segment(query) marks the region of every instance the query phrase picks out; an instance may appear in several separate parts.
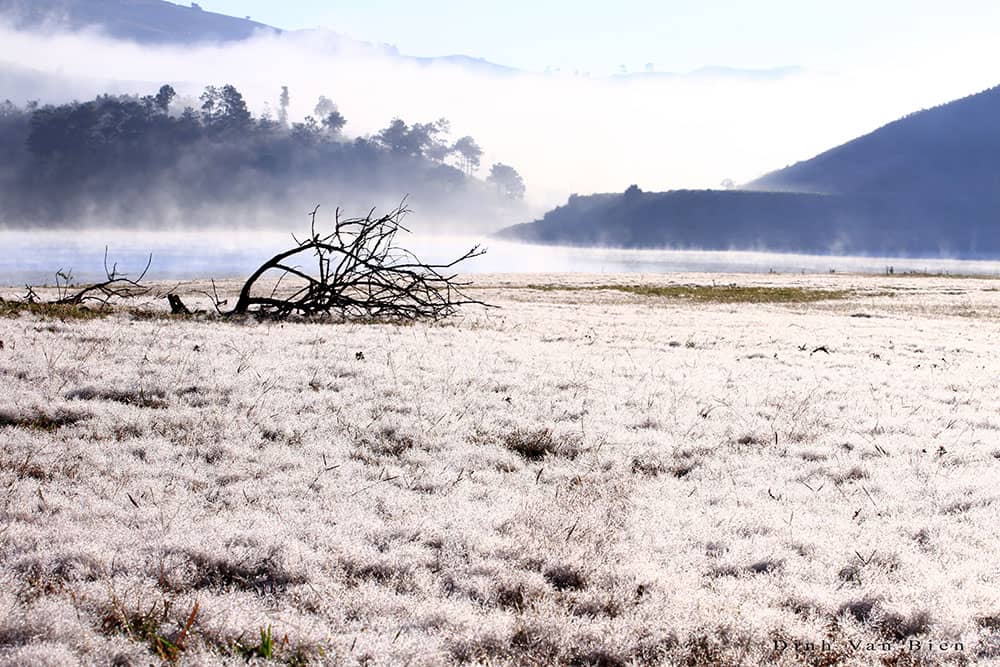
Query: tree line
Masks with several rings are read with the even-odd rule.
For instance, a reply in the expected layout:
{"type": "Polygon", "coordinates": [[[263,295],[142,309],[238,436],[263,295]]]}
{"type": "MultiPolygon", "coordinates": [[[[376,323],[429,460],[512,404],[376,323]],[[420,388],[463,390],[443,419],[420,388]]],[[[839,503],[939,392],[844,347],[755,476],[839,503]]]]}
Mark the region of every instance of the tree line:
{"type": "Polygon", "coordinates": [[[525,183],[513,167],[496,162],[483,181],[476,177],[484,152],[471,135],[452,140],[447,119],[411,124],[398,117],[374,135],[349,138],[344,131],[348,121],[331,99],[321,95],[312,114],[294,123],[288,114],[292,95],[286,86],[279,93],[276,116],[267,111],[255,117],[241,93],[233,85],[207,86],[195,103],[182,104],[174,88],[166,85],[150,96],[101,95],[92,100],[58,105],[27,104],[24,108],[7,101],[0,105],[0,176],[4,222],[32,221],[65,222],[84,211],[115,211],[118,216],[135,209],[154,219],[166,211],[185,213],[210,204],[220,206],[237,202],[246,206],[304,205],[297,198],[311,196],[340,203],[408,193],[433,209],[453,198],[465,209],[471,205],[492,206],[524,199],[525,183]]]}

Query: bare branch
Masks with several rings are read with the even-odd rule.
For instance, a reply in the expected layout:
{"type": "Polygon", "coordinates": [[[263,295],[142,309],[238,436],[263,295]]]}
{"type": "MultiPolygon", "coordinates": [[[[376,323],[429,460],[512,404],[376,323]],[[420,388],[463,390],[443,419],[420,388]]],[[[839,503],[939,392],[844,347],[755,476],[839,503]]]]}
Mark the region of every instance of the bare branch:
{"type": "Polygon", "coordinates": [[[392,320],[439,319],[454,314],[461,305],[490,305],[465,295],[460,288],[468,286],[448,271],[460,263],[482,255],[486,250],[476,245],[460,257],[445,264],[430,264],[420,261],[412,252],[395,244],[398,231],[409,232],[401,223],[408,211],[404,203],[385,215],[378,216],[373,207],[364,218],[342,218],[339,208],[335,211],[333,232],[322,234],[317,227],[318,205],[310,214],[309,239],[293,238],[295,246],[276,255],[260,266],[245,282],[234,307],[226,315],[253,315],[281,319],[293,316],[309,317],[334,315],[351,319],[359,318],[392,320]],[[258,284],[268,274],[277,274],[277,280],[266,297],[254,292],[258,284]],[[298,259],[312,256],[315,268],[312,272],[300,267],[298,259]],[[279,288],[286,279],[294,285],[279,295],[279,288]]]}
{"type": "Polygon", "coordinates": [[[57,298],[50,303],[77,306],[94,303],[103,308],[115,300],[132,299],[149,293],[150,289],[142,283],[152,263],[152,253],[148,257],[147,262],[143,270],[137,278],[133,279],[118,271],[117,262],[108,267],[108,250],[106,245],[104,257],[104,267],[106,280],[86,286],[74,292],[69,291],[72,286],[72,272],[59,269],[56,273],[57,298]]]}

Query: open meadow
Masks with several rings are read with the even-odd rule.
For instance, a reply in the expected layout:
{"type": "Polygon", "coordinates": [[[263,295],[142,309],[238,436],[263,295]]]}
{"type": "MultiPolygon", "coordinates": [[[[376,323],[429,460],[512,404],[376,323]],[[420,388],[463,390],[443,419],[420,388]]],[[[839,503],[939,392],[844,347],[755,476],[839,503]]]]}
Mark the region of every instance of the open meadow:
{"type": "MultiPolygon", "coordinates": [[[[290,664],[373,665],[750,665],[987,664],[1000,653],[1000,280],[925,276],[791,275],[534,275],[477,275],[471,294],[500,308],[464,307],[453,319],[413,325],[240,321],[168,316],[164,299],[112,314],[0,305],[0,665],[290,664]]],[[[179,288],[189,306],[208,307],[198,282],[179,288]]]]}

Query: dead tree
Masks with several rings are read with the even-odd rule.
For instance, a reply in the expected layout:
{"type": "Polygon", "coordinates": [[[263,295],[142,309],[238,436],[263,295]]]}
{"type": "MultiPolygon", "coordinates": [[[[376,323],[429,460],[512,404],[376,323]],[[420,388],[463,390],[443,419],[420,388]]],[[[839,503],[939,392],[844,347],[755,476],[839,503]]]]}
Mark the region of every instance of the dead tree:
{"type": "Polygon", "coordinates": [[[402,204],[388,214],[377,216],[374,208],[363,218],[341,218],[340,209],[336,211],[333,232],[325,235],[317,231],[316,218],[319,206],[311,212],[310,237],[301,241],[293,236],[296,245],[264,262],[245,282],[232,309],[224,312],[217,298],[216,307],[223,315],[246,315],[282,319],[290,317],[340,316],[345,319],[375,319],[396,320],[439,319],[454,314],[458,307],[471,304],[489,305],[468,296],[461,290],[470,283],[459,282],[451,270],[461,262],[484,254],[486,250],[477,245],[455,260],[444,264],[423,263],[411,252],[395,244],[398,231],[410,232],[401,223],[409,210],[402,204]],[[260,294],[258,284],[266,277],[276,280],[264,296],[260,294]],[[306,271],[298,262],[311,256],[314,269],[306,271]]]}
{"type": "MultiPolygon", "coordinates": [[[[51,304],[80,306],[91,304],[103,308],[113,301],[135,298],[147,294],[151,289],[141,283],[152,264],[152,254],[150,254],[146,264],[140,275],[134,279],[119,271],[117,263],[108,266],[108,250],[106,246],[104,257],[105,280],[82,287],[74,286],[71,273],[60,268],[56,273],[57,298],[51,301],[51,304]]],[[[29,287],[28,301],[35,295],[29,287]]]]}

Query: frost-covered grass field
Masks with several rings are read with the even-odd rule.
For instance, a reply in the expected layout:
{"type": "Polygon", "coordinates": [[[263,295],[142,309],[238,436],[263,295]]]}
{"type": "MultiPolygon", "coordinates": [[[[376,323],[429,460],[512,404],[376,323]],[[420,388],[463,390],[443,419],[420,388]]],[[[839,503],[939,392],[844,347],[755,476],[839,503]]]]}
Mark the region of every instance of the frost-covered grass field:
{"type": "MultiPolygon", "coordinates": [[[[444,323],[411,325],[237,323],[123,313],[89,320],[21,312],[0,317],[0,663],[13,665],[215,663],[624,665],[985,663],[1000,656],[1000,281],[927,277],[801,276],[495,276],[477,276],[477,296],[502,307],[491,312],[472,307],[444,323]],[[710,298],[675,286],[713,281],[745,296],[710,298]],[[673,289],[591,289],[611,285],[666,286],[673,289]],[[811,301],[817,288],[840,298],[811,301]]],[[[197,304],[200,285],[191,284],[184,298],[197,304]]]]}

